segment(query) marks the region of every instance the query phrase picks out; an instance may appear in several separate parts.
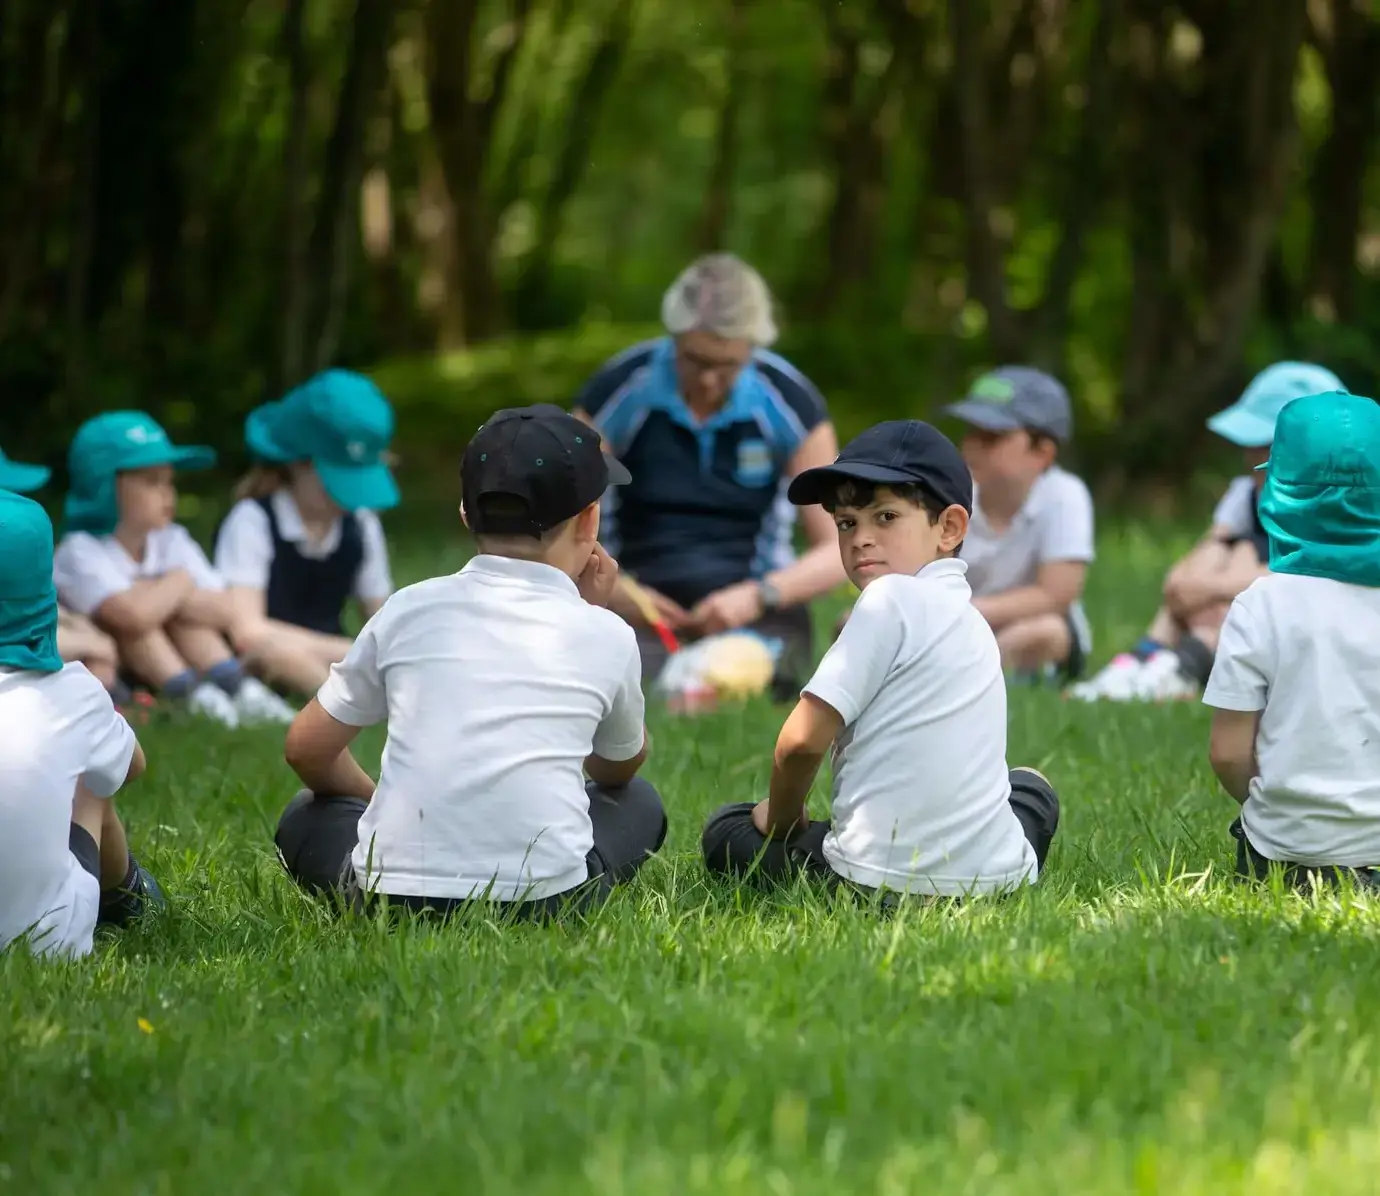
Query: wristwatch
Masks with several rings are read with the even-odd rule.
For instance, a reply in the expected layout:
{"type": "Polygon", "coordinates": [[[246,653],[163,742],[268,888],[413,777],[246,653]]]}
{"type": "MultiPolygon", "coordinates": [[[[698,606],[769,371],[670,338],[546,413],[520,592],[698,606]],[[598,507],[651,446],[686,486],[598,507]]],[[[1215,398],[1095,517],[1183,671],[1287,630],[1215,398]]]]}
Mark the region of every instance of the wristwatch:
{"type": "Polygon", "coordinates": [[[775,585],[766,577],[758,581],[757,586],[762,607],[764,612],[771,612],[780,608],[782,601],[781,594],[775,585]]]}

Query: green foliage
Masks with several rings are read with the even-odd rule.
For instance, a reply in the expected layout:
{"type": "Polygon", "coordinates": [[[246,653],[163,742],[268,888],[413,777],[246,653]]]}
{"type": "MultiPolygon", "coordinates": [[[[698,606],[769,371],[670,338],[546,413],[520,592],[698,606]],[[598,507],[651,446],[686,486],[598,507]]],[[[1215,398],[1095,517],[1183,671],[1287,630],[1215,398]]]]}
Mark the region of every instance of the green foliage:
{"type": "MultiPolygon", "coordinates": [[[[802,885],[763,896],[707,881],[696,855],[699,827],[719,802],[762,796],[782,711],[760,703],[680,723],[654,712],[651,776],[665,794],[672,827],[664,852],[586,926],[504,927],[478,916],[446,927],[337,921],[290,888],[272,853],[272,825],[294,788],[274,734],[162,725],[143,732],[151,770],[119,800],[134,845],[173,899],[171,914],[68,966],[0,955],[0,1186],[20,1193],[433,1193],[439,1188],[527,1196],[622,1193],[936,1193],[1223,1196],[1314,1190],[1368,1196],[1375,1186],[1380,1088],[1373,1010],[1380,1004],[1380,934],[1374,905],[1354,896],[1293,897],[1231,884],[1230,806],[1205,765],[1206,714],[1201,705],[1090,707],[1024,689],[1011,695],[1010,758],[1045,769],[1062,794],[1062,823],[1046,873],[1034,892],[955,911],[915,908],[888,920],[802,885]]],[[[1172,548],[1163,528],[1123,529],[1102,537],[1092,606],[1104,656],[1148,615],[1172,548]]],[[[460,546],[425,542],[399,554],[403,580],[457,565],[460,546]]],[[[381,735],[362,737],[363,760],[377,765],[381,735]]]]}

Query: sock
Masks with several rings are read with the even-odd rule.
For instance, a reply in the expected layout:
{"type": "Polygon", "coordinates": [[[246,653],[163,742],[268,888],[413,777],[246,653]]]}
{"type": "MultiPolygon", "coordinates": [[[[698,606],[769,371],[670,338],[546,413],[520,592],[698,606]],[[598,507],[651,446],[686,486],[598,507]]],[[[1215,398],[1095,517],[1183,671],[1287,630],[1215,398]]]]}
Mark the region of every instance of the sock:
{"type": "Polygon", "coordinates": [[[173,699],[185,698],[195,688],[198,682],[198,677],[195,670],[188,668],[165,682],[161,688],[162,694],[173,699]]]}
{"type": "Polygon", "coordinates": [[[98,924],[120,926],[139,916],[144,910],[145,902],[139,868],[131,853],[129,858],[125,877],[116,888],[101,890],[98,918],[98,924]]]}
{"type": "Polygon", "coordinates": [[[1180,640],[1174,651],[1178,657],[1180,670],[1184,676],[1205,688],[1212,669],[1215,653],[1193,634],[1186,634],[1180,640]]]}
{"type": "Polygon", "coordinates": [[[1143,663],[1158,652],[1164,649],[1165,645],[1151,637],[1147,636],[1141,639],[1132,650],[1132,655],[1139,661],[1143,663]]]}
{"type": "Polygon", "coordinates": [[[127,684],[117,677],[109,688],[109,692],[113,703],[117,706],[123,706],[129,704],[133,698],[133,692],[127,684]]]}
{"type": "Polygon", "coordinates": [[[236,659],[230,658],[215,665],[206,672],[205,678],[233,698],[237,694],[244,680],[244,673],[241,663],[236,659]]]}

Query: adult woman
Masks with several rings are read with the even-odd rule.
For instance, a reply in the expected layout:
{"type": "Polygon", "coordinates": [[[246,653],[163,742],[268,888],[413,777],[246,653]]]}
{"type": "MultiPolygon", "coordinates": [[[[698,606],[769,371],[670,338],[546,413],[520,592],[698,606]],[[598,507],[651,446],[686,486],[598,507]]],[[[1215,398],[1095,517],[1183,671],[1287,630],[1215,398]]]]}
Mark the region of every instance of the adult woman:
{"type": "MultiPolygon", "coordinates": [[[[697,259],[673,284],[663,299],[662,320],[668,335],[633,347],[602,366],[577,398],[575,414],[599,429],[607,449],[627,465],[633,481],[605,499],[603,543],[650,594],[664,621],[685,639],[742,627],[785,640],[784,673],[809,668],[811,636],[807,602],[844,581],[833,521],[820,507],[804,508],[800,516],[809,549],[797,559],[792,546],[795,510],[785,499],[786,486],[798,472],[834,461],[839,446],[822,396],[804,375],[767,348],[777,338],[769,291],[759,273],[734,256],[719,254],[697,259]]],[[[665,654],[627,599],[613,606],[638,630],[646,677],[657,673],[665,654]]]]}

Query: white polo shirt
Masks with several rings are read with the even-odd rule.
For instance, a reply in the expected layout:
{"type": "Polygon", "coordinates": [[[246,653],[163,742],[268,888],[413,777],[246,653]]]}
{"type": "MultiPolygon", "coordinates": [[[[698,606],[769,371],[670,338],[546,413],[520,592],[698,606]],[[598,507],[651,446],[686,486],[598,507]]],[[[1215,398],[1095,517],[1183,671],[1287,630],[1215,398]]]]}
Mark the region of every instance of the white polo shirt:
{"type": "Polygon", "coordinates": [[[1251,780],[1241,819],[1249,842],[1267,859],[1311,865],[1380,866],[1380,589],[1294,574],[1272,574],[1257,579],[1235,599],[1226,618],[1203,702],[1214,709],[1261,713],[1255,748],[1260,774],[1251,780]]]}
{"type": "Polygon", "coordinates": [[[189,573],[198,589],[217,591],[225,589],[224,581],[211,565],[204,551],[183,526],[175,523],[149,533],[142,559],[136,561],[113,535],[98,536],[83,532],[74,532],[63,536],[56,549],[54,561],[54,580],[61,604],[80,614],[91,615],[106,600],[131,589],[137,581],[158,578],[179,567],[189,573]]]}
{"type": "Polygon", "coordinates": [[[0,948],[25,934],[36,952],[80,956],[92,950],[100,897],[99,884],[68,849],[75,789],[79,780],[96,796],[110,798],[124,783],[135,748],[135,736],[101,684],[80,664],[67,664],[60,672],[46,674],[0,668],[0,948]]]}
{"type": "Polygon", "coordinates": [[[995,634],[972,604],[963,560],[936,560],[913,575],[883,575],[865,587],[841,633],[804,689],[839,712],[845,728],[834,744],[832,825],[822,850],[834,871],[858,884],[907,892],[952,896],[1004,890],[1037,878],[1037,859],[1009,802],[1011,790],[1006,755],[1007,699],[995,634]]]}
{"type": "Polygon", "coordinates": [[[377,791],[359,825],[359,843],[351,857],[361,886],[391,895],[512,900],[539,899],[564,892],[585,881],[593,836],[582,766],[591,752],[611,761],[631,759],[644,745],[644,703],[636,635],[618,615],[584,602],[569,576],[545,564],[480,554],[457,573],[402,588],[366,624],[344,661],[335,665],[317,697],[330,716],[353,727],[387,722],[388,733],[377,791]]]}
{"type": "MultiPolygon", "coordinates": [[[[215,547],[215,568],[228,585],[267,590],[273,558],[273,539],[268,516],[258,502],[247,498],[234,505],[218,531],[215,547]]],[[[382,601],[392,593],[393,585],[385,536],[377,514],[367,510],[356,512],[363,543],[363,555],[351,595],[362,601],[382,601]]],[[[305,558],[328,559],[340,545],[343,518],[336,519],[321,542],[310,541],[297,504],[288,490],[278,490],[269,498],[281,537],[292,543],[305,558]]]]}
{"type": "Polygon", "coordinates": [[[1224,529],[1230,538],[1249,536],[1253,533],[1255,524],[1254,513],[1259,494],[1254,477],[1247,475],[1233,479],[1214,510],[1212,521],[1213,527],[1224,529]]]}
{"type": "Polygon", "coordinates": [[[1090,562],[1094,559],[1094,519],[1091,495],[1082,479],[1054,465],[1034,482],[1021,508],[1001,533],[994,531],[981,507],[980,494],[975,488],[972,516],[960,555],[968,567],[968,582],[974,595],[980,597],[1034,584],[1041,565],[1059,561],[1090,562]]]}

